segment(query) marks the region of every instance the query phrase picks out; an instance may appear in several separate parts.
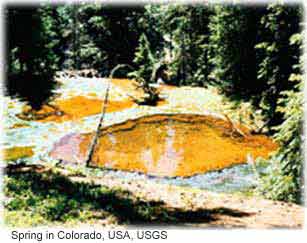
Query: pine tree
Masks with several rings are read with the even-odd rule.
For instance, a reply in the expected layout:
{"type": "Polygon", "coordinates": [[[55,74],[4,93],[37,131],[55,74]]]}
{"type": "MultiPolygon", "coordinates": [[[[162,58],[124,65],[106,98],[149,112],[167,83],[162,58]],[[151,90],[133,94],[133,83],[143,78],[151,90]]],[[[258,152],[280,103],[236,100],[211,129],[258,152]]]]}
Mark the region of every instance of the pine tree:
{"type": "Polygon", "coordinates": [[[260,85],[257,80],[256,70],[257,60],[254,47],[257,42],[257,28],[263,8],[255,6],[256,7],[249,6],[227,5],[219,6],[219,5],[215,7],[215,13],[212,15],[209,26],[210,32],[210,49],[209,60],[213,68],[210,77],[220,88],[225,93],[229,96],[238,96],[241,98],[250,98],[252,94],[256,94],[260,85]]]}
{"type": "Polygon", "coordinates": [[[99,56],[94,57],[97,67],[104,76],[108,76],[111,69],[120,64],[127,64],[131,65],[133,63],[134,55],[138,42],[140,34],[138,30],[138,19],[144,11],[144,7],[125,6],[120,8],[115,6],[109,6],[101,4],[85,4],[82,8],[82,10],[79,15],[79,20],[82,24],[84,31],[82,35],[88,36],[89,41],[87,46],[82,43],[82,47],[93,48],[93,49],[87,51],[93,53],[97,47],[100,53],[99,56]]]}
{"type": "Polygon", "coordinates": [[[209,29],[208,28],[209,17],[212,9],[207,6],[173,5],[162,5],[156,8],[153,18],[154,18],[159,31],[162,38],[163,48],[159,47],[158,50],[161,54],[161,59],[164,59],[169,77],[171,83],[179,85],[186,85],[190,84],[203,85],[207,82],[207,77],[210,70],[207,55],[209,29]]]}
{"type": "Polygon", "coordinates": [[[199,86],[203,86],[209,83],[209,75],[211,70],[211,66],[209,62],[209,20],[212,13],[212,8],[209,6],[205,6],[201,5],[199,6],[193,6],[190,11],[191,11],[190,28],[189,34],[190,40],[190,47],[189,49],[191,57],[191,75],[192,79],[191,82],[199,86]]]}
{"type": "MultiPolygon", "coordinates": [[[[303,172],[303,154],[302,150],[303,140],[302,128],[303,120],[303,100],[304,96],[303,91],[303,83],[302,76],[303,58],[301,57],[300,62],[294,65],[294,73],[291,74],[289,80],[293,84],[294,89],[282,92],[282,96],[279,100],[277,109],[283,114],[284,121],[281,125],[277,127],[277,133],[275,137],[280,146],[278,152],[269,159],[269,170],[263,177],[258,191],[267,197],[273,199],[299,203],[302,202],[303,182],[302,174],[303,172]]],[[[290,46],[302,46],[303,34],[298,33],[293,35],[290,39],[290,46]]]]}
{"type": "Polygon", "coordinates": [[[41,105],[46,102],[53,96],[52,90],[55,85],[53,78],[55,71],[59,69],[63,60],[60,45],[60,37],[57,32],[55,22],[59,17],[55,8],[46,6],[12,6],[8,5],[6,9],[8,38],[8,46],[7,55],[8,59],[7,77],[7,92],[11,95],[17,95],[29,103],[34,110],[40,109],[41,105]]]}
{"type": "Polygon", "coordinates": [[[137,48],[135,53],[134,64],[138,67],[136,71],[132,72],[129,76],[138,80],[142,80],[142,82],[152,83],[155,80],[152,80],[152,73],[157,60],[154,56],[149,42],[146,35],[142,34],[139,41],[139,45],[137,48]]]}
{"type": "Polygon", "coordinates": [[[143,33],[140,38],[139,43],[135,56],[134,62],[137,66],[137,70],[129,74],[129,76],[135,79],[139,84],[139,88],[142,88],[145,93],[144,100],[140,103],[144,104],[155,105],[159,99],[159,94],[156,88],[152,87],[150,84],[154,83],[154,75],[155,69],[158,64],[156,59],[152,52],[150,44],[145,34],[143,33]]]}
{"type": "Polygon", "coordinates": [[[259,67],[257,71],[257,78],[262,85],[260,94],[261,100],[256,98],[255,103],[259,103],[265,117],[267,118],[269,127],[279,124],[282,119],[282,114],[277,111],[277,103],[281,92],[292,88],[293,83],[289,81],[289,77],[292,72],[292,66],[296,61],[295,56],[298,56],[299,50],[297,46],[290,45],[289,40],[291,36],[299,31],[299,25],[301,17],[301,8],[297,5],[280,5],[272,4],[267,7],[267,10],[261,20],[261,24],[262,28],[259,43],[255,46],[259,57],[259,67]]]}

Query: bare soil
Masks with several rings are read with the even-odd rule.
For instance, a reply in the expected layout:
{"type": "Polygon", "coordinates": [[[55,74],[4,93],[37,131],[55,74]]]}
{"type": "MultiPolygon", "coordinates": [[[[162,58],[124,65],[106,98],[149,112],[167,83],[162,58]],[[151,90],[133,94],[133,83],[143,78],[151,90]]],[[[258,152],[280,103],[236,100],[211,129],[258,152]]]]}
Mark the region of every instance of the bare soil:
{"type": "MultiPolygon", "coordinates": [[[[85,183],[95,187],[100,186],[104,186],[116,192],[118,202],[113,207],[119,207],[120,214],[126,215],[130,215],[128,221],[120,225],[126,227],[158,225],[211,228],[303,228],[304,208],[295,204],[269,200],[258,197],[249,197],[230,194],[216,193],[204,190],[181,187],[163,184],[159,184],[146,180],[121,179],[109,176],[98,177],[79,175],[67,170],[60,168],[53,168],[41,166],[33,167],[27,167],[9,168],[10,171],[14,170],[14,173],[23,173],[30,170],[34,170],[38,173],[44,173],[47,171],[52,171],[58,173],[68,179],[73,183],[85,183]],[[153,220],[140,220],[136,214],[129,214],[131,210],[141,206],[152,207],[150,213],[153,220]],[[132,206],[122,202],[129,201],[134,202],[132,206]]],[[[94,226],[101,226],[98,219],[94,226]]]]}

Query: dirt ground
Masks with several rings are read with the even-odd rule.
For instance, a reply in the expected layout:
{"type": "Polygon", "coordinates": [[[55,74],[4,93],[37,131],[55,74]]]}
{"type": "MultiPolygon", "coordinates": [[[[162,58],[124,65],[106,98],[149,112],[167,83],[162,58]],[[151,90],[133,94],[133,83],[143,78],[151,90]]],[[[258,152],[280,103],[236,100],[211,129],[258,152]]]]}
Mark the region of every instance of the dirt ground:
{"type": "MultiPolygon", "coordinates": [[[[167,208],[174,211],[178,210],[182,213],[184,220],[176,225],[199,227],[236,228],[301,228],[303,225],[304,212],[303,208],[298,205],[274,201],[253,197],[249,198],[237,196],[229,194],[216,193],[203,190],[191,189],[175,186],[150,183],[146,181],[128,181],[116,179],[99,178],[89,180],[93,183],[110,187],[119,187],[130,192],[134,197],[143,199],[145,201],[159,201],[164,203],[167,208]]],[[[75,177],[71,177],[71,180],[78,181],[85,181],[89,179],[75,177]]]]}
{"type": "MultiPolygon", "coordinates": [[[[174,226],[209,228],[254,228],[258,229],[281,228],[303,228],[304,208],[298,205],[276,201],[268,200],[256,197],[249,197],[237,195],[211,192],[206,190],[194,189],[163,184],[159,184],[146,180],[120,179],[109,176],[97,177],[88,177],[57,167],[58,168],[43,166],[11,168],[9,173],[25,173],[30,170],[39,173],[56,173],[68,179],[74,185],[89,185],[96,188],[102,186],[109,188],[112,191],[116,192],[112,198],[112,205],[118,212],[117,216],[123,215],[130,220],[121,221],[112,215],[112,222],[113,228],[117,225],[124,227],[163,225],[174,226]],[[145,219],[136,213],[139,207],[146,207],[150,214],[150,219],[145,219]]],[[[108,219],[104,219],[103,224],[99,218],[91,223],[98,227],[107,226],[109,228],[108,219]]],[[[104,203],[106,203],[104,196],[104,203]]]]}

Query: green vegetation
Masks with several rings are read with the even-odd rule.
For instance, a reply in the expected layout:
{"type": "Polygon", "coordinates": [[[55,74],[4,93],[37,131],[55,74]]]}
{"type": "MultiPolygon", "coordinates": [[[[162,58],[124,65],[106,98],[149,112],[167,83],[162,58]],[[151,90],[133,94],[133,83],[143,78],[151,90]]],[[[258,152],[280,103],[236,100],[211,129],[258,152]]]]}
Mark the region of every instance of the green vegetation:
{"type": "Polygon", "coordinates": [[[211,18],[209,26],[210,30],[210,40],[209,44],[210,48],[210,62],[213,68],[210,75],[213,82],[214,82],[220,87],[222,91],[228,95],[239,96],[240,98],[247,99],[253,94],[259,92],[259,83],[256,77],[256,69],[257,65],[256,54],[254,47],[257,42],[258,35],[257,26],[259,23],[259,17],[264,10],[264,8],[256,7],[232,6],[217,6],[215,9],[215,13],[211,18]]]}
{"type": "Polygon", "coordinates": [[[97,212],[97,203],[86,198],[87,197],[103,194],[112,193],[105,188],[96,188],[91,191],[90,186],[84,185],[75,186],[64,177],[59,176],[55,173],[37,173],[33,172],[7,174],[4,179],[5,187],[4,192],[7,198],[5,205],[7,209],[5,219],[9,225],[16,226],[25,226],[25,224],[31,226],[46,224],[53,222],[76,223],[81,223],[97,217],[106,218],[105,212],[97,212]]]}
{"type": "Polygon", "coordinates": [[[300,49],[299,45],[293,45],[290,41],[292,35],[300,33],[302,14],[302,8],[297,6],[269,5],[266,11],[266,14],[261,17],[261,34],[259,38],[260,42],[255,47],[259,57],[259,64],[257,68],[257,77],[261,85],[260,94],[258,98],[254,98],[254,102],[258,103],[268,121],[268,128],[272,127],[279,124],[283,121],[282,114],[278,110],[278,101],[285,90],[296,90],[295,84],[289,80],[291,73],[301,73],[300,68],[295,68],[295,65],[299,64],[299,59],[300,49]]]}
{"type": "Polygon", "coordinates": [[[6,197],[4,218],[8,225],[16,227],[26,227],[48,225],[68,225],[85,224],[114,225],[131,223],[143,225],[147,223],[166,224],[177,224],[189,222],[208,222],[215,220],[216,215],[226,215],[236,217],[247,215],[247,213],[242,212],[223,207],[210,209],[196,209],[171,207],[162,201],[151,201],[134,195],[128,191],[113,188],[113,189],[87,182],[74,182],[54,170],[38,171],[34,168],[31,168],[27,171],[21,172],[16,168],[12,168],[8,172],[4,179],[4,193],[6,197]]]}
{"type": "Polygon", "coordinates": [[[103,224],[117,224],[127,222],[131,213],[131,220],[134,213],[139,215],[137,218],[144,220],[149,219],[153,215],[149,210],[156,210],[150,206],[150,202],[147,207],[145,203],[134,201],[130,198],[129,193],[118,190],[112,190],[105,187],[97,186],[86,183],[76,183],[72,182],[65,177],[53,171],[41,172],[35,172],[35,170],[31,170],[27,172],[10,172],[4,177],[5,188],[4,192],[7,198],[5,205],[7,210],[5,214],[5,219],[8,224],[12,226],[32,226],[56,224],[64,223],[68,225],[87,223],[91,223],[99,221],[103,224]],[[126,208],[130,210],[119,211],[126,208]],[[116,217],[121,214],[122,218],[116,217]]]}
{"type": "MultiPolygon", "coordinates": [[[[298,55],[297,57],[300,63],[295,65],[293,68],[295,72],[290,75],[289,82],[292,82],[294,86],[292,90],[281,92],[282,98],[279,99],[278,111],[282,113],[285,121],[280,125],[274,128],[278,131],[274,136],[281,146],[277,154],[270,159],[269,173],[265,176],[259,191],[267,197],[274,199],[295,202],[302,202],[303,180],[303,156],[302,152],[303,148],[302,128],[303,118],[303,84],[302,75],[299,68],[302,66],[302,57],[300,60],[298,55]]],[[[302,34],[293,34],[290,39],[290,44],[302,47],[303,38],[302,34]]]]}
{"type": "Polygon", "coordinates": [[[155,78],[157,70],[161,65],[155,60],[157,60],[151,52],[150,44],[145,34],[142,34],[140,38],[139,45],[135,54],[134,63],[139,67],[136,71],[129,73],[129,77],[135,79],[139,83],[137,88],[142,88],[146,96],[144,97],[143,101],[137,103],[144,104],[156,105],[159,100],[159,93],[156,88],[151,86],[155,81],[155,78]]]}

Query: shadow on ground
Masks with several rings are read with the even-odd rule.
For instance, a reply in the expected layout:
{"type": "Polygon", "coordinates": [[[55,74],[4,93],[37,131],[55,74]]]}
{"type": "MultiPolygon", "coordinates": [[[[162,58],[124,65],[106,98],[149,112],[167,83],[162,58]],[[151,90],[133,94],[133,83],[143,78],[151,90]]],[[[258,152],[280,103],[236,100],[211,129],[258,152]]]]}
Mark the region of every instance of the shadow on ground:
{"type": "Polygon", "coordinates": [[[6,197],[10,198],[5,205],[6,210],[31,210],[40,213],[46,220],[51,221],[64,222],[69,218],[73,218],[78,219],[80,212],[86,210],[94,213],[90,214],[91,219],[98,220],[104,217],[111,215],[115,217],[118,224],[147,225],[159,225],[163,224],[168,225],[180,225],[192,223],[209,223],[216,220],[219,216],[242,217],[251,216],[248,213],[226,208],[203,209],[191,210],[180,208],[174,208],[167,205],[162,201],[145,201],[135,196],[130,192],[117,189],[111,189],[103,186],[87,183],[73,182],[66,177],[50,170],[40,171],[35,168],[24,170],[20,168],[9,167],[5,170],[6,176],[4,190],[6,197]],[[100,212],[99,214],[93,212],[100,212]]]}

